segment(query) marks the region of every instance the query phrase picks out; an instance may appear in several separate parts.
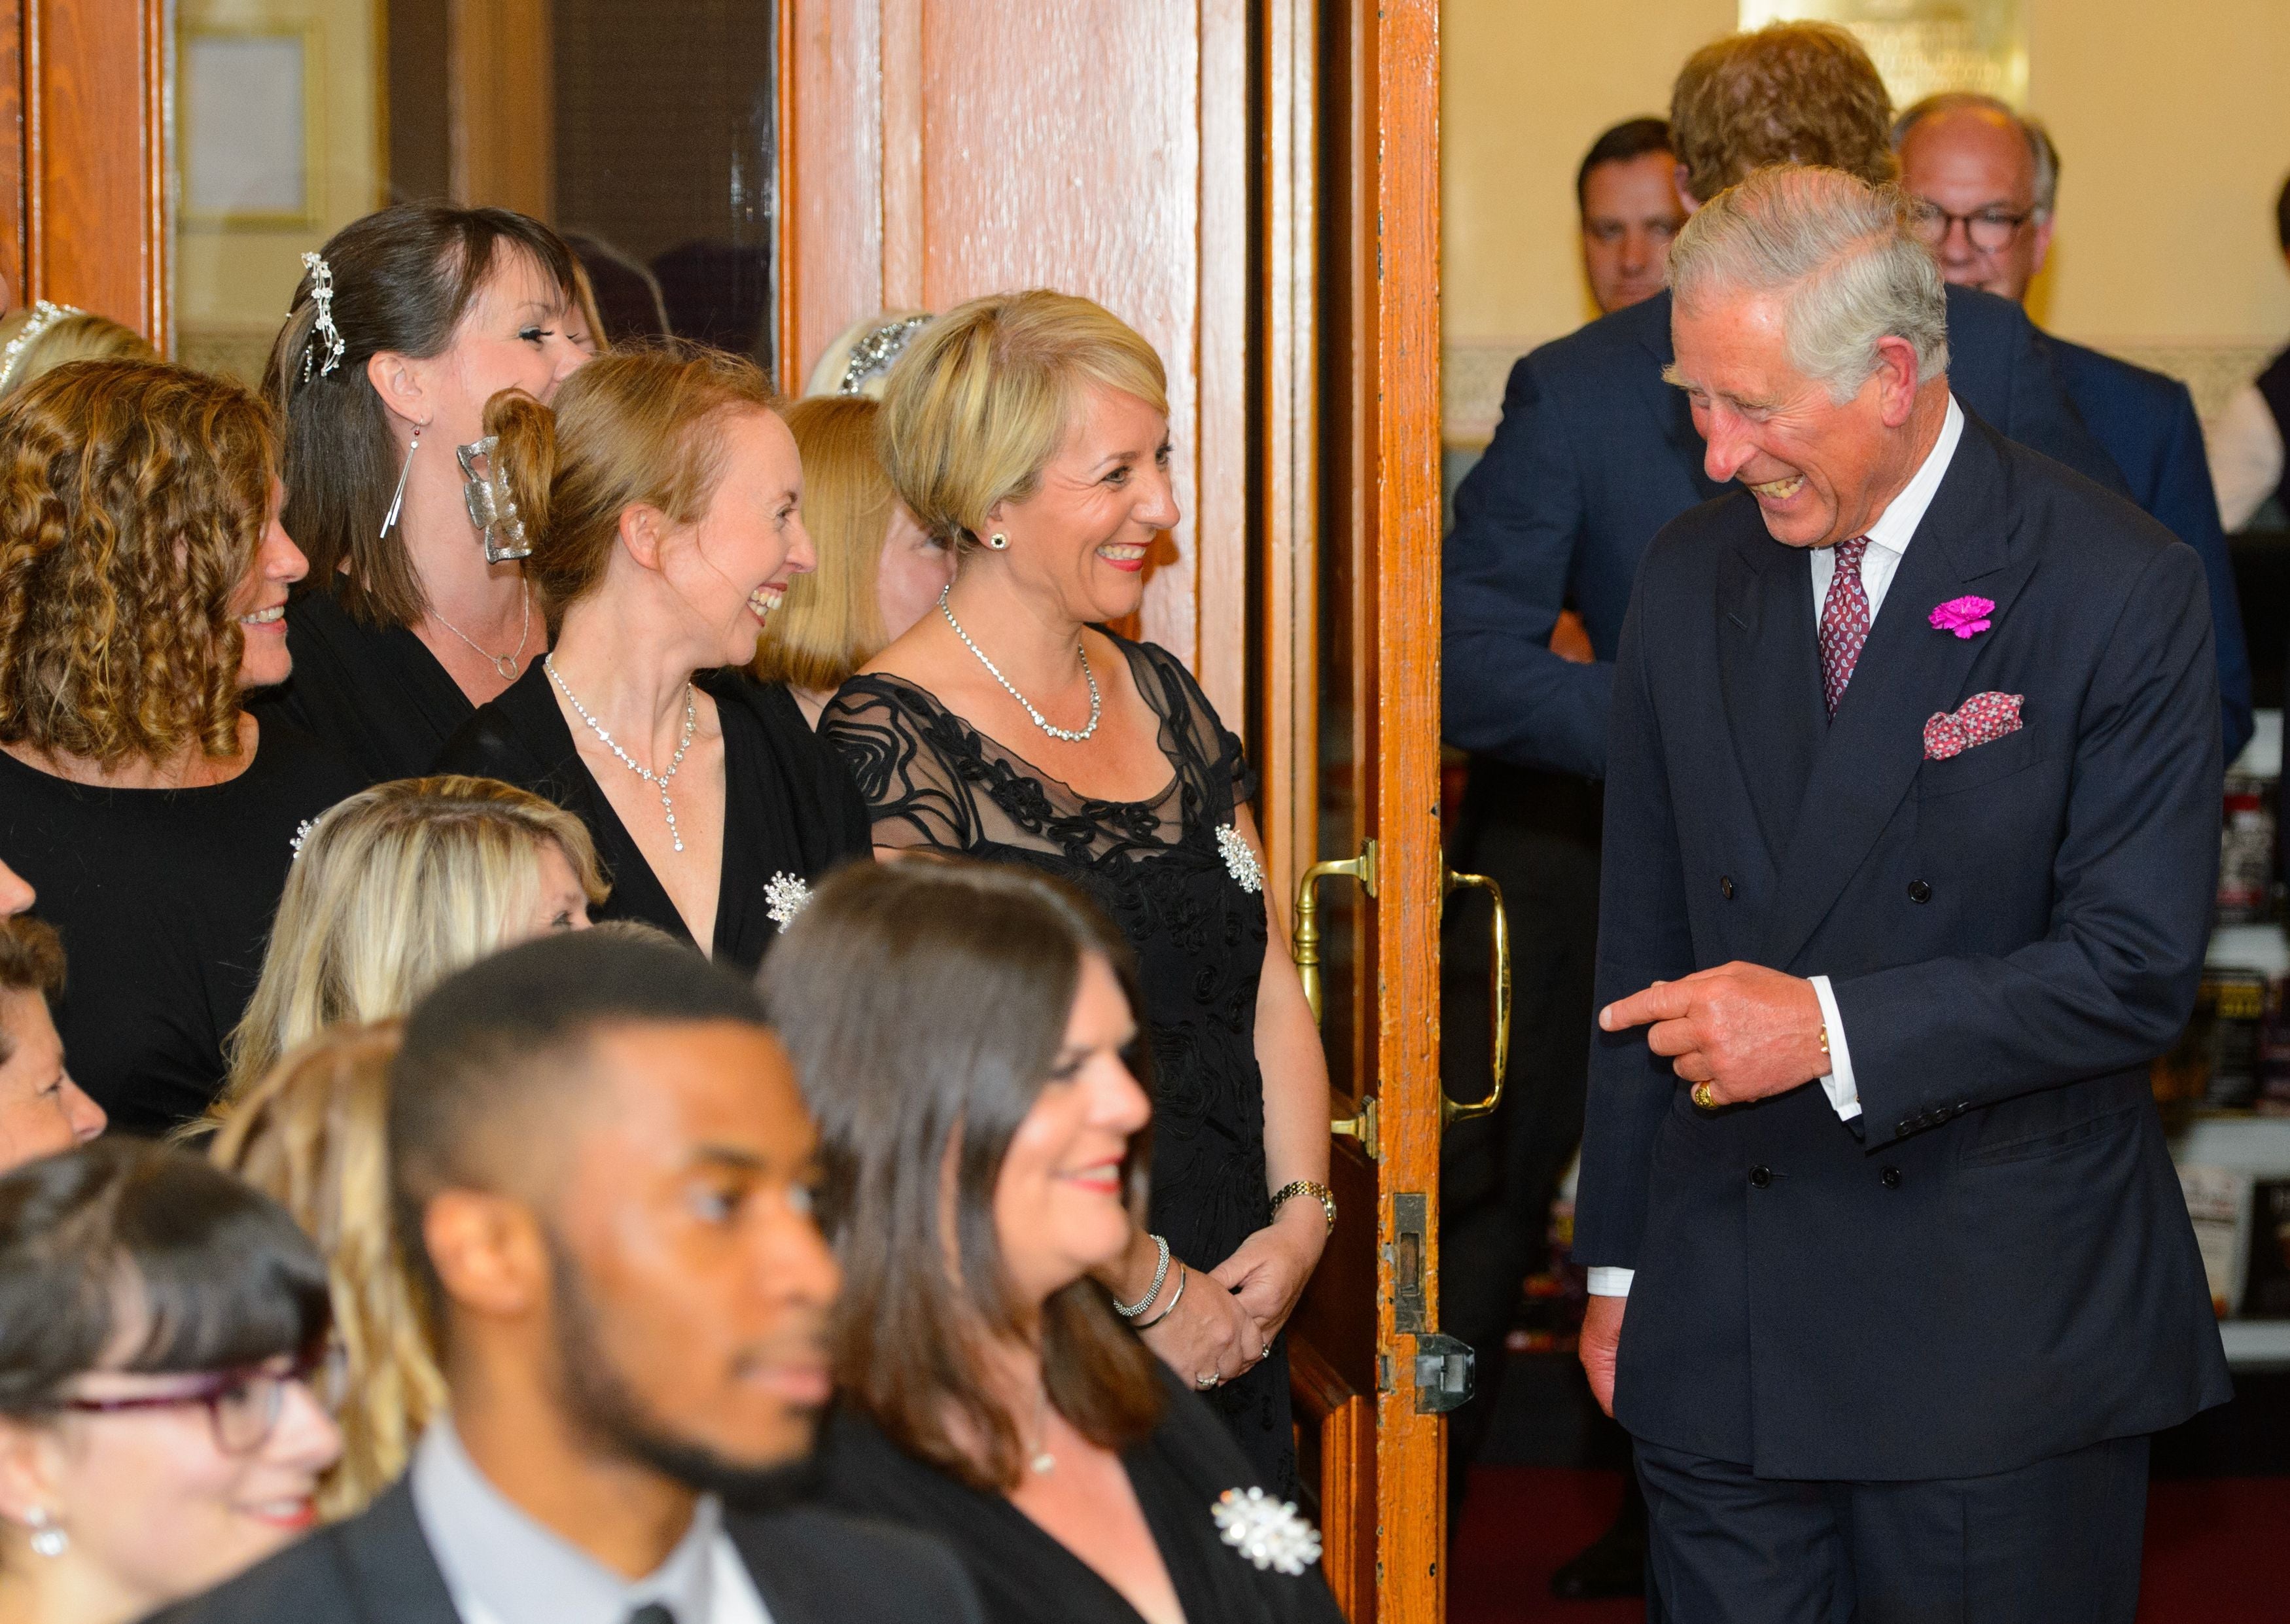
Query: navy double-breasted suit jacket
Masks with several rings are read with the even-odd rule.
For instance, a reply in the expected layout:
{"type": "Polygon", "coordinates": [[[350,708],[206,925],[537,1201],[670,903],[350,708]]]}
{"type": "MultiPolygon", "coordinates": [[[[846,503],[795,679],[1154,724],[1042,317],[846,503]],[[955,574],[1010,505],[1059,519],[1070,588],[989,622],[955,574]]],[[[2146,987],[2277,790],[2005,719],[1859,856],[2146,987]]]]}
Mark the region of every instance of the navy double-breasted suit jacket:
{"type": "Polygon", "coordinates": [[[1621,1338],[1615,1414],[1638,1437],[1790,1478],[1909,1481],[1998,1473],[2102,1440],[2160,1429],[2230,1394],[2200,1260],[2150,1092],[2146,1068],[2188,1019],[2205,951],[2215,878],[2222,766],[2210,606],[2197,556],[2135,508],[1969,416],[1952,462],[1899,566],[1833,723],[1824,719],[1808,555],[1773,540],[1746,492],[1701,505],[1665,527],[1646,554],[1621,640],[1606,784],[1598,1002],[1735,959],[1831,979],[1863,1110],[1842,1122],[1820,1085],[1705,1114],[1638,1030],[1596,1038],[1576,1219],[1577,1260],[1637,1269],[1621,1338]],[[1988,691],[2023,695],[2022,730],[1946,760],[1924,759],[1926,721],[1988,691]],[[1993,600],[1992,629],[1966,640],[1929,626],[1931,608],[1966,594],[1993,600]]]}

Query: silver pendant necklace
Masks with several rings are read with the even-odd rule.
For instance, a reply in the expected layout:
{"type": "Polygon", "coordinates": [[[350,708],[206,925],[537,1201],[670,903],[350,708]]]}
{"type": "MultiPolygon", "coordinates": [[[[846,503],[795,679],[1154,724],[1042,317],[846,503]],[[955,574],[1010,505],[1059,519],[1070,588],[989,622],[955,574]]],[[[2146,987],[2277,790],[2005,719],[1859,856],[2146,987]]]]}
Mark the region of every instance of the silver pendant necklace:
{"type": "Polygon", "coordinates": [[[1077,731],[1054,726],[1009,681],[966,633],[951,612],[949,602],[950,585],[942,590],[938,607],[958,637],[1010,696],[1024,708],[1035,725],[1053,738],[1070,742],[1087,741],[1098,729],[1101,710],[1101,696],[1082,645],[1077,643],[1077,652],[1091,698],[1090,719],[1085,728],[1077,731]]]}
{"type": "Polygon", "coordinates": [[[669,788],[695,734],[696,709],[692,683],[686,680],[685,717],[680,741],[668,767],[656,773],[637,764],[573,695],[554,667],[552,654],[544,656],[544,668],[559,692],[596,737],[631,772],[658,790],[675,852],[681,853],[684,850],[669,788]]]}
{"type": "Polygon", "coordinates": [[[518,664],[529,637],[532,594],[528,587],[524,595],[524,614],[518,643],[510,653],[496,655],[490,652],[450,622],[433,605],[429,613],[444,628],[492,664],[498,674],[505,679],[513,681],[518,676],[518,664]]]}

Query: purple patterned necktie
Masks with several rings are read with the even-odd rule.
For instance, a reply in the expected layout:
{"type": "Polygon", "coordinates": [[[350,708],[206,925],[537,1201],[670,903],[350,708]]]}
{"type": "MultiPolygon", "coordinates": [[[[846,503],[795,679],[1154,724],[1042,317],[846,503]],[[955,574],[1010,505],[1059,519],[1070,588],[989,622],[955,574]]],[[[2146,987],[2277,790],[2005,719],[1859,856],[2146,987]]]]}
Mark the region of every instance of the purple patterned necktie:
{"type": "Polygon", "coordinates": [[[1862,580],[1861,565],[1869,543],[1866,536],[1838,542],[1834,548],[1835,572],[1825,597],[1818,640],[1822,666],[1827,714],[1832,721],[1870,633],[1871,619],[1870,604],[1862,580]]]}

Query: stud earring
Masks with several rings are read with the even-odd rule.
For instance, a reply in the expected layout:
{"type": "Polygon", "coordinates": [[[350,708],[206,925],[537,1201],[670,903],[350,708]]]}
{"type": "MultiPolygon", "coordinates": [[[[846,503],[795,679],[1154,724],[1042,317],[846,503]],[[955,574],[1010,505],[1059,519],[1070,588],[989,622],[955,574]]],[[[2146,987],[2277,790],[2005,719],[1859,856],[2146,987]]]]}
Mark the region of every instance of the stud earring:
{"type": "Polygon", "coordinates": [[[1005,533],[994,532],[988,539],[987,545],[994,550],[1006,550],[1010,543],[1005,533]]]}
{"type": "Polygon", "coordinates": [[[68,1548],[68,1537],[62,1528],[54,1524],[44,1508],[35,1508],[28,1514],[34,1531],[28,1542],[35,1553],[44,1558],[53,1559],[61,1556],[68,1548]]]}

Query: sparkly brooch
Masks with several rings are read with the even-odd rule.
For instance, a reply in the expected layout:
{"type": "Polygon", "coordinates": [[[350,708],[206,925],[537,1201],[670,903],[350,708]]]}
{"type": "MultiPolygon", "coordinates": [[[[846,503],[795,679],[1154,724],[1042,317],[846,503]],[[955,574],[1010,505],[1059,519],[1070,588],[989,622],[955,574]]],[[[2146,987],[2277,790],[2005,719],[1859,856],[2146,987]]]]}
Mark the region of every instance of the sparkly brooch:
{"type": "Polygon", "coordinates": [[[1276,1570],[1292,1576],[1299,1576],[1321,1556],[1322,1542],[1320,1533],[1298,1514],[1294,1504],[1269,1496],[1260,1486],[1243,1489],[1226,1490],[1213,1507],[1213,1516],[1221,1531],[1221,1539],[1261,1571],[1276,1570]]]}
{"type": "Polygon", "coordinates": [[[1245,892],[1261,892],[1263,888],[1263,873],[1254,852],[1245,836],[1232,824],[1217,827],[1216,839],[1228,869],[1237,884],[1245,892]]]}
{"type": "Polygon", "coordinates": [[[765,886],[766,913],[782,932],[792,921],[812,901],[812,894],[805,880],[801,876],[781,872],[773,876],[765,886]]]}
{"type": "Polygon", "coordinates": [[[306,819],[299,821],[296,831],[290,840],[292,860],[298,860],[303,851],[306,842],[315,827],[315,820],[306,819]]]}

